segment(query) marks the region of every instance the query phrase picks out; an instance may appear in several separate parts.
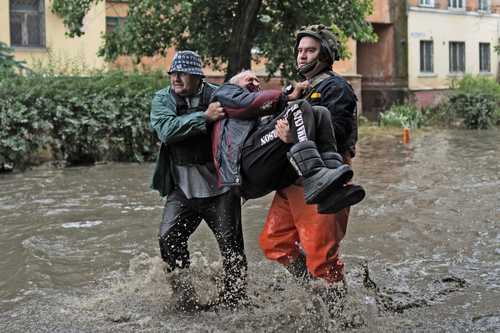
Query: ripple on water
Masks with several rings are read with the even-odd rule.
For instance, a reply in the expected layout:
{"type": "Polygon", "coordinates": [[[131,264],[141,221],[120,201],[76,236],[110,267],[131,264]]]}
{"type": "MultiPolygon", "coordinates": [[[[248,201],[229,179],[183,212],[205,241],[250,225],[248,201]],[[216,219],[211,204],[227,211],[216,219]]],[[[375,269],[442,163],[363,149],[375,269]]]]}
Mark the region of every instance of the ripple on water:
{"type": "Polygon", "coordinates": [[[103,223],[103,221],[99,220],[95,220],[97,221],[84,221],[70,222],[62,224],[62,227],[65,228],[77,228],[75,229],[82,228],[90,228],[94,227],[103,223]]]}
{"type": "Polygon", "coordinates": [[[55,208],[57,209],[52,209],[48,210],[45,214],[45,216],[53,216],[66,213],[72,212],[74,211],[73,209],[65,208],[55,208]]]}

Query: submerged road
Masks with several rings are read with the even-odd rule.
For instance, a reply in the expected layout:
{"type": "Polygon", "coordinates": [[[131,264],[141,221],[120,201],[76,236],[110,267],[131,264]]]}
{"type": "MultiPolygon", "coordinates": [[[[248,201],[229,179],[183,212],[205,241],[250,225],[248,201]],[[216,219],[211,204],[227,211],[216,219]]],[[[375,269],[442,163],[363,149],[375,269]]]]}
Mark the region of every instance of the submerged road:
{"type": "MultiPolygon", "coordinates": [[[[164,203],[148,186],[153,164],[114,164],[62,169],[39,169],[0,177],[0,332],[319,332],[343,329],[354,331],[460,331],[489,332],[500,331],[500,134],[499,130],[483,131],[437,130],[415,134],[410,144],[402,145],[400,136],[379,131],[361,136],[358,157],[354,160],[355,180],[367,189],[367,199],[353,208],[347,233],[342,245],[342,257],[346,263],[349,292],[339,313],[331,315],[315,292],[315,286],[299,286],[282,267],[266,260],[258,247],[257,240],[272,196],[246,202],[243,209],[246,249],[249,260],[249,306],[240,309],[190,314],[175,313],[172,308],[171,289],[165,281],[155,239],[164,203]]],[[[205,299],[214,296],[221,269],[216,242],[206,226],[202,225],[190,241],[196,287],[205,299]]]]}

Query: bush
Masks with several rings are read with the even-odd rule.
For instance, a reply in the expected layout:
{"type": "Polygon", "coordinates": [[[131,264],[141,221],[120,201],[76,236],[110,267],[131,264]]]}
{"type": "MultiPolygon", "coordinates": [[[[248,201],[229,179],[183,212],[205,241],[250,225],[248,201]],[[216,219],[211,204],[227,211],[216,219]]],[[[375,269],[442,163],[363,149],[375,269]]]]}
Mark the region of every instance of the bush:
{"type": "Polygon", "coordinates": [[[449,98],[445,99],[440,104],[433,108],[425,109],[424,116],[426,120],[426,123],[432,126],[447,127],[458,127],[462,126],[463,122],[459,117],[454,107],[450,103],[449,98]]]}
{"type": "Polygon", "coordinates": [[[381,114],[380,117],[380,126],[398,127],[419,128],[424,126],[425,122],[424,115],[420,109],[413,105],[405,104],[400,105],[395,103],[388,111],[381,114]]]}
{"type": "Polygon", "coordinates": [[[496,107],[495,95],[479,93],[475,94],[458,92],[450,97],[450,105],[452,109],[456,110],[457,114],[463,118],[464,126],[468,129],[487,129],[492,125],[496,107]]]}
{"type": "Polygon", "coordinates": [[[500,99],[500,85],[494,79],[486,77],[466,75],[460,80],[453,82],[452,88],[455,88],[450,97],[449,102],[451,108],[455,111],[457,116],[463,119],[464,126],[469,129],[486,129],[495,123],[495,116],[498,112],[500,99]]]}
{"type": "Polygon", "coordinates": [[[499,125],[500,125],[500,108],[496,107],[493,119],[494,119],[494,124],[499,125]]]}
{"type": "Polygon", "coordinates": [[[452,89],[456,90],[458,93],[479,94],[483,94],[488,95],[495,96],[496,99],[500,99],[500,86],[494,79],[489,77],[479,76],[465,75],[462,79],[458,80],[452,82],[452,89]]]}
{"type": "Polygon", "coordinates": [[[149,128],[149,117],[150,105],[153,93],[168,84],[166,78],[160,74],[127,74],[119,72],[97,74],[91,77],[62,77],[35,75],[28,77],[13,77],[0,82],[0,153],[7,161],[14,162],[18,168],[28,164],[36,163],[33,158],[41,148],[49,148],[55,158],[64,160],[71,164],[88,163],[100,160],[136,161],[151,160],[156,150],[156,140],[149,128]]]}

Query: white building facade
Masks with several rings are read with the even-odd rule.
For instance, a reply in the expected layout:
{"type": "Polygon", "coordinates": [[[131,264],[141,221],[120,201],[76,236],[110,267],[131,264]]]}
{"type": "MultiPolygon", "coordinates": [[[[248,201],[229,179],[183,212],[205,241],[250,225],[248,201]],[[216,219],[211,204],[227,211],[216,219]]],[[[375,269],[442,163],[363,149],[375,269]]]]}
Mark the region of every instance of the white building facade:
{"type": "Polygon", "coordinates": [[[444,1],[424,0],[410,1],[407,8],[408,32],[408,88],[414,95],[421,105],[432,104],[435,94],[428,94],[432,91],[448,89],[454,80],[462,77],[466,74],[477,75],[482,75],[494,78],[497,74],[499,57],[495,50],[500,38],[500,15],[492,11],[492,3],[487,0],[450,0],[444,1]]]}

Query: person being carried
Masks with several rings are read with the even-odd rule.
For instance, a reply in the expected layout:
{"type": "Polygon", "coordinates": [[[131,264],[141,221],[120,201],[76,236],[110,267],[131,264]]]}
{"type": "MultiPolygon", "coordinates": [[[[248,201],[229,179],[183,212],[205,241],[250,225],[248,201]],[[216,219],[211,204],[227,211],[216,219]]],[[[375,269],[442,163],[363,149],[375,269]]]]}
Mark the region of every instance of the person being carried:
{"type": "Polygon", "coordinates": [[[158,190],[161,196],[167,196],[159,233],[159,242],[161,257],[165,261],[167,274],[177,301],[176,307],[180,310],[193,310],[201,308],[189,274],[190,258],[188,248],[188,240],[203,219],[216,237],[223,258],[224,280],[224,288],[219,301],[232,307],[245,297],[247,263],[245,255],[241,222],[241,210],[240,197],[228,187],[217,187],[216,175],[212,160],[210,138],[214,122],[222,118],[224,114],[219,102],[210,102],[210,98],[216,87],[204,81],[200,57],[193,51],[179,51],[175,55],[169,71],[171,82],[171,86],[156,92],[153,99],[150,117],[150,123],[161,142],[161,146],[152,182],[152,188],[158,190]]]}
{"type": "Polygon", "coordinates": [[[295,183],[302,175],[305,192],[305,199],[308,204],[318,204],[317,208],[320,213],[333,213],[360,202],[364,197],[348,190],[346,184],[353,176],[352,168],[343,162],[342,156],[336,153],[336,143],[329,112],[326,108],[320,107],[312,108],[309,102],[297,99],[310,84],[306,82],[297,85],[291,93],[287,95],[278,90],[261,90],[259,78],[251,71],[247,70],[236,75],[227,83],[217,89],[213,95],[213,100],[220,102],[227,117],[216,122],[212,138],[214,162],[217,169],[221,185],[240,186],[241,195],[247,199],[257,198],[295,183]],[[276,127],[286,119],[291,124],[290,141],[286,143],[278,137],[276,127]],[[266,120],[261,118],[270,115],[266,120]]]}

